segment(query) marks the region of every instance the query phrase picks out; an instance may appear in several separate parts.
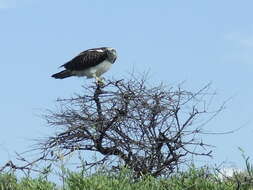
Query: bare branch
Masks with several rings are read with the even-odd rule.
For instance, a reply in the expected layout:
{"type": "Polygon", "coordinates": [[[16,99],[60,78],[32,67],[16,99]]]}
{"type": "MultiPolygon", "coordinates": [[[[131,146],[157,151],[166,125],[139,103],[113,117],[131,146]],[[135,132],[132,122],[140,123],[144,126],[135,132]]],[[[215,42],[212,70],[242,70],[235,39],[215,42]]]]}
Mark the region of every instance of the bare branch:
{"type": "Polygon", "coordinates": [[[206,144],[200,139],[196,138],[198,134],[203,134],[202,128],[204,125],[200,126],[194,123],[201,118],[208,118],[204,121],[208,121],[215,116],[222,108],[210,113],[204,105],[208,100],[209,96],[213,99],[213,94],[208,92],[210,84],[195,93],[184,90],[179,86],[178,88],[168,88],[162,85],[154,87],[148,87],[146,84],[146,78],[139,79],[135,77],[128,80],[108,80],[104,85],[95,83],[88,87],[84,87],[85,94],[77,94],[73,97],[66,99],[57,99],[58,109],[49,111],[45,118],[49,125],[57,129],[55,134],[38,143],[38,150],[40,150],[42,156],[30,163],[22,157],[20,157],[26,164],[22,167],[15,166],[12,162],[7,163],[0,171],[4,170],[8,167],[24,170],[30,168],[36,163],[40,161],[56,161],[67,155],[78,150],[95,152],[99,152],[103,157],[97,162],[85,160],[87,166],[96,166],[104,163],[113,158],[118,159],[112,164],[112,168],[119,168],[123,165],[130,167],[134,172],[137,177],[146,174],[150,174],[154,176],[158,176],[171,173],[181,164],[185,162],[187,156],[211,156],[210,146],[206,144]]]}

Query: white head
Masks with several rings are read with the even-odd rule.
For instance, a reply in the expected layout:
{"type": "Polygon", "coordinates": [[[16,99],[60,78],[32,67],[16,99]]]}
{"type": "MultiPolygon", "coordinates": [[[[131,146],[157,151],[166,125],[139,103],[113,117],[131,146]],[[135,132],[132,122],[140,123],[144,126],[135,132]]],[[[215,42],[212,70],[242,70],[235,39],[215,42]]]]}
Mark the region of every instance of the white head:
{"type": "Polygon", "coordinates": [[[117,57],[117,53],[115,49],[110,47],[106,47],[108,58],[108,60],[112,63],[114,63],[116,61],[117,57]]]}

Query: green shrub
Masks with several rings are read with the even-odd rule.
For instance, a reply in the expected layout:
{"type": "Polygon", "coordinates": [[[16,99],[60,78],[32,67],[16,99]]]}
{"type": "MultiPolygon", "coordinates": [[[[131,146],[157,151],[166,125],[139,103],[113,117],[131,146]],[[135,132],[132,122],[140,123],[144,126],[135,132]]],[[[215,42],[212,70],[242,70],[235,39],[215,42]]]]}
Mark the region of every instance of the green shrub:
{"type": "Polygon", "coordinates": [[[14,190],[18,189],[17,179],[15,175],[11,173],[0,173],[0,190],[14,190]]]}
{"type": "Polygon", "coordinates": [[[28,178],[23,178],[19,184],[19,189],[22,190],[56,190],[56,184],[53,183],[48,181],[41,178],[34,179],[28,178]]]}
{"type": "Polygon", "coordinates": [[[85,174],[83,171],[79,172],[73,172],[67,171],[64,180],[64,187],[57,187],[55,183],[49,181],[41,177],[33,179],[27,177],[17,181],[17,177],[11,173],[4,173],[0,174],[0,190],[236,190],[234,189],[243,190],[253,190],[252,176],[248,173],[240,173],[236,174],[232,177],[225,179],[221,179],[212,169],[206,168],[199,168],[191,167],[186,171],[177,173],[168,178],[156,178],[147,175],[143,176],[139,179],[134,179],[131,171],[123,168],[121,172],[115,173],[117,172],[100,171],[91,175],[85,174]]]}

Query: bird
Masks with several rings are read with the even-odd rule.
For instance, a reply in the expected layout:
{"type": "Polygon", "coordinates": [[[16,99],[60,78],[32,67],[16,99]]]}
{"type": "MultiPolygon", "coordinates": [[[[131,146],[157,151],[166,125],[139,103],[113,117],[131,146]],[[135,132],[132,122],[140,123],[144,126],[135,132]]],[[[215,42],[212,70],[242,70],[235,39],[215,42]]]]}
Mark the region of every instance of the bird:
{"type": "Polygon", "coordinates": [[[62,79],[74,76],[83,77],[81,76],[86,76],[86,78],[95,78],[97,83],[98,82],[102,82],[102,80],[100,76],[110,69],[110,68],[115,62],[117,58],[117,53],[115,49],[110,47],[102,47],[98,48],[93,48],[86,50],[82,52],[72,59],[66,63],[60,66],[61,67],[65,69],[61,71],[50,76],[56,79],[62,79]]]}

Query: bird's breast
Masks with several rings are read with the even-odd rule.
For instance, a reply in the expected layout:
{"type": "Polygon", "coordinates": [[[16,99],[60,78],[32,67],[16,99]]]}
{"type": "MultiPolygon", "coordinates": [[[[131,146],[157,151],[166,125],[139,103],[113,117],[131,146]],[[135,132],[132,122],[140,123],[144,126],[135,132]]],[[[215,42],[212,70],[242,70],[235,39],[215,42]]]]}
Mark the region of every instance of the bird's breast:
{"type": "Polygon", "coordinates": [[[102,75],[104,73],[109,70],[112,65],[109,61],[106,60],[97,65],[86,69],[81,71],[72,71],[72,73],[73,73],[77,76],[86,76],[88,78],[92,78],[94,74],[98,77],[102,75]]]}
{"type": "Polygon", "coordinates": [[[92,68],[96,74],[97,77],[98,75],[98,77],[102,75],[104,73],[109,70],[112,65],[111,62],[110,62],[106,60],[101,63],[97,65],[92,68]]]}

